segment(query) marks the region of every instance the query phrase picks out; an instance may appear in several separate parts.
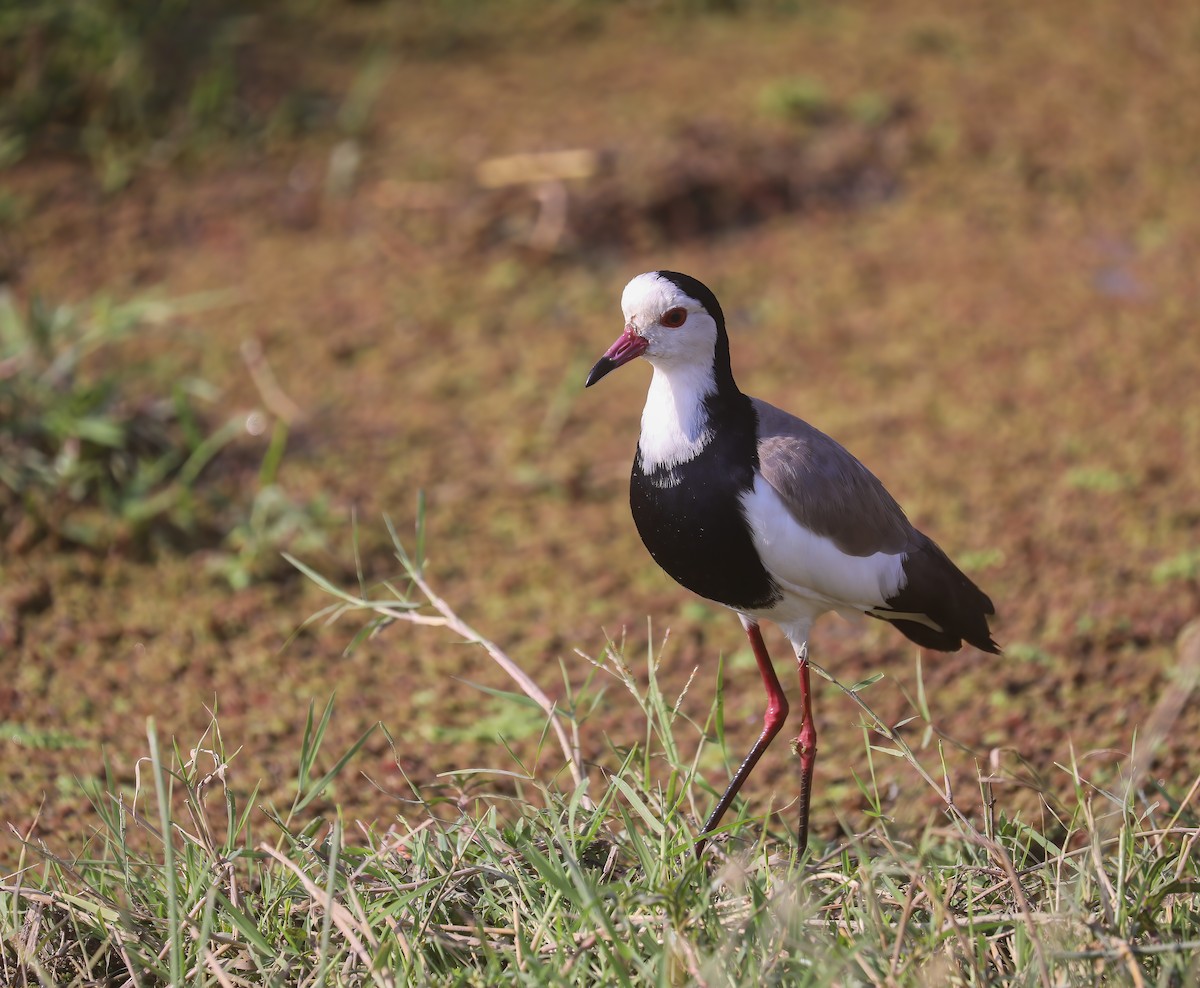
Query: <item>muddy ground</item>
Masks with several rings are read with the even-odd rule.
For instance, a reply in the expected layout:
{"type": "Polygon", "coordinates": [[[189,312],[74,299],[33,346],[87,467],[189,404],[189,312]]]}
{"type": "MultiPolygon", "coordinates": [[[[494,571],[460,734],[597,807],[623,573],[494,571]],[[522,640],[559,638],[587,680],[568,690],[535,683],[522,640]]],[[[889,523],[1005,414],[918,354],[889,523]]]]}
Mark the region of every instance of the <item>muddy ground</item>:
{"type": "MultiPolygon", "coordinates": [[[[732,747],[739,752],[756,735],[764,702],[753,663],[733,616],[689,598],[652,565],[628,518],[626,481],[648,369],[636,365],[584,393],[585,371],[621,330],[620,288],[636,272],[666,266],[702,277],[724,300],[741,387],[800,414],[850,447],[996,601],[1003,656],[924,654],[924,687],[961,803],[979,804],[978,772],[995,774],[999,809],[1030,814],[1073,785],[1061,766],[1076,758],[1099,783],[1112,784],[1135,739],[1153,756],[1143,779],[1180,798],[1195,776],[1196,704],[1164,717],[1196,672],[1177,668],[1175,638],[1200,612],[1200,112],[1200,11],[1183,4],[1053,3],[1030,9],[910,2],[811,6],[799,13],[719,15],[678,7],[578,8],[426,50],[389,26],[389,5],[337,7],[337,31],[289,42],[299,73],[338,104],[373,57],[386,73],[365,129],[210,149],[171,166],[145,167],[123,191],[103,195],[87,163],[32,154],[4,176],[22,219],[4,230],[5,266],[17,297],[73,301],[223,294],[146,332],[128,353],[131,390],[195,374],[220,390],[207,421],[273,408],[249,371],[242,346],[253,340],[297,413],[278,480],[298,505],[318,499],[327,548],[305,558],[340,581],[354,582],[353,511],[367,580],[396,575],[382,515],[409,532],[419,491],[427,495],[431,580],[463,617],[506,648],[555,697],[590,672],[582,658],[623,633],[633,662],[669,628],[661,679],[674,692],[699,670],[682,708],[703,718],[723,654],[732,747]],[[574,148],[602,152],[595,175],[542,186],[478,187],[477,165],[497,156],[574,148]]],[[[185,749],[198,741],[214,706],[245,793],[261,778],[267,800],[288,801],[307,707],[338,694],[327,750],[334,755],[378,720],[396,741],[376,733],[331,795],[349,817],[383,826],[412,810],[397,798],[450,770],[536,760],[539,725],[469,683],[511,688],[483,654],[430,629],[398,626],[343,656],[358,623],[297,628],[328,599],[284,567],[237,591],[220,574],[220,539],[78,548],[53,537],[7,532],[0,567],[0,802],[3,821],[74,854],[96,821],[79,781],[133,787],[150,717],[185,749]]],[[[848,684],[885,671],[865,696],[889,719],[910,715],[918,652],[890,628],[828,617],[814,634],[812,657],[848,684]]],[[[822,680],[816,703],[822,743],[814,817],[818,837],[869,823],[853,777],[869,771],[857,709],[822,680]]],[[[643,736],[615,683],[581,730],[588,756],[603,767],[643,736]]],[[[877,757],[874,768],[887,812],[919,824],[937,803],[908,766],[877,757]]],[[[266,439],[244,434],[211,465],[206,481],[252,499],[266,439]]],[[[794,760],[781,742],[745,791],[757,807],[792,798],[794,760]]],[[[727,777],[716,753],[703,763],[715,786],[727,777]]],[[[559,766],[548,749],[535,770],[548,778],[559,766]]]]}

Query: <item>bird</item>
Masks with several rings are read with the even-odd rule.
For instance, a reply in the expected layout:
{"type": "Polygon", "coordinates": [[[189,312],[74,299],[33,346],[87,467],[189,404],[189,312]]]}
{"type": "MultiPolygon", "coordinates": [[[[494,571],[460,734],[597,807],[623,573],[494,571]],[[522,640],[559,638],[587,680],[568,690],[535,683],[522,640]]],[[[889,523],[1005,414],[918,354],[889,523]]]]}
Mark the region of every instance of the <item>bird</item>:
{"type": "Polygon", "coordinates": [[[696,278],[668,269],[637,274],[625,287],[621,301],[625,324],[621,335],[593,366],[584,385],[588,389],[617,368],[643,356],[653,367],[630,482],[630,507],[637,531],[654,561],[682,587],[736,612],[748,638],[768,698],[761,732],[707,819],[695,845],[697,856],[786,720],[790,707],[761,634],[760,623],[767,620],[780,628],[796,654],[802,719],[794,746],[800,761],[798,852],[808,845],[810,803],[817,748],[809,675],[808,642],[813,621],[827,612],[860,613],[889,623],[918,646],[951,653],[966,644],[999,655],[988,620],[996,613],[992,601],[933,540],[913,526],[879,479],[839,443],[801,419],[740,390],[733,377],[725,318],[715,294],[696,278]]]}

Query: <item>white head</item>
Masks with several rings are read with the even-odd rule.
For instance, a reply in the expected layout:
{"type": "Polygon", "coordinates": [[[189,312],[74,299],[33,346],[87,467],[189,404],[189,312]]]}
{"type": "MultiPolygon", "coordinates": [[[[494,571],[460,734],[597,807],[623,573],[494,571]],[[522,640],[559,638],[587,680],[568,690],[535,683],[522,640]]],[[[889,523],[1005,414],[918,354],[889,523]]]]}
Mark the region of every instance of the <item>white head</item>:
{"type": "Polygon", "coordinates": [[[624,289],[621,302],[626,325],[622,335],[596,364],[587,380],[588,387],[622,364],[643,355],[657,368],[668,373],[678,370],[710,371],[716,358],[728,366],[728,348],[720,306],[712,292],[694,278],[674,272],[660,271],[641,274],[631,280],[624,289]]]}

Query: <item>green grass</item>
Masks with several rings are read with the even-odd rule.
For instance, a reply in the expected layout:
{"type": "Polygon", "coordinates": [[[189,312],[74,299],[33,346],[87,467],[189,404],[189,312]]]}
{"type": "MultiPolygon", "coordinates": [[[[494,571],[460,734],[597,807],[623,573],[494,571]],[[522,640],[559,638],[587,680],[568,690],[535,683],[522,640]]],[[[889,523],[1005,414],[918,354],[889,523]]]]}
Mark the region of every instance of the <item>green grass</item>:
{"type": "MultiPolygon", "coordinates": [[[[221,547],[207,559],[207,568],[237,590],[280,569],[279,547],[312,552],[323,544],[324,503],[319,499],[300,504],[276,483],[288,436],[286,413],[275,410],[267,383],[260,389],[271,412],[234,412],[214,427],[210,421],[221,394],[209,381],[188,375],[155,387],[154,378],[164,376],[149,362],[135,362],[123,345],[171,330],[182,316],[211,308],[218,294],[170,301],[134,300],[117,304],[101,296],[84,305],[51,304],[35,296],[22,307],[9,289],[0,289],[0,528],[12,533],[7,546],[18,551],[42,539],[104,551],[167,545],[186,550],[214,542],[221,547]],[[266,431],[272,429],[251,495],[229,494],[213,476],[219,455],[250,431],[266,431]]],[[[254,368],[262,378],[260,354],[254,368]]]]}
{"type": "MultiPolygon", "coordinates": [[[[877,718],[853,687],[871,757],[899,757],[942,795],[945,813],[922,829],[908,831],[888,820],[872,778],[860,780],[871,826],[798,857],[789,834],[738,804],[733,820],[700,860],[695,858],[696,827],[716,789],[697,772],[702,751],[721,730],[719,704],[704,725],[691,722],[658,686],[658,653],[649,650],[643,679],[615,643],[589,665],[590,674],[557,705],[497,647],[464,623],[425,580],[423,527],[412,552],[395,542],[404,575],[397,582],[346,592],[307,567],[301,568],[336,598],[320,620],[368,614],[363,637],[399,620],[435,626],[481,647],[513,677],[518,693],[493,692],[494,702],[542,708],[546,730],[535,762],[464,768],[436,787],[398,796],[392,825],[367,827],[343,818],[329,792],[374,729],[332,760],[322,749],[334,704],[309,712],[300,743],[291,806],[260,805],[256,786],[245,786],[215,714],[205,735],[190,745],[166,744],[152,720],[132,791],[94,788],[95,836],[69,860],[28,837],[17,870],[4,878],[0,930],[4,984],[257,985],[547,984],[1021,985],[1194,983],[1200,942],[1200,863],[1192,850],[1200,830],[1192,804],[1200,780],[1178,801],[1150,784],[1133,759],[1116,778],[1090,779],[1073,759],[1063,760],[1075,799],[1046,805],[1040,821],[1008,819],[996,811],[989,778],[980,777],[988,811],[976,822],[958,811],[947,780],[926,766],[938,753],[922,692],[911,717],[929,727],[918,751],[877,718]],[[608,686],[626,690],[637,717],[604,766],[584,766],[578,741],[598,696],[608,686]]],[[[406,741],[390,738],[399,765],[406,741]]]]}
{"type": "Polygon", "coordinates": [[[241,427],[234,419],[208,433],[198,420],[197,399],[212,398],[212,388],[199,379],[187,378],[177,381],[166,396],[130,393],[131,373],[118,348],[123,342],[178,315],[189,303],[131,302],[117,305],[101,298],[86,307],[49,304],[35,297],[22,309],[7,289],[0,295],[0,519],[91,547],[100,547],[159,523],[187,527],[191,514],[190,495],[198,476],[241,427]],[[87,507],[104,509],[88,516],[87,507]]]}
{"type": "Polygon", "coordinates": [[[111,191],[124,185],[156,139],[160,158],[168,145],[207,129],[230,133],[239,126],[237,57],[253,20],[225,2],[127,0],[121,3],[76,3],[69,0],[6,1],[0,4],[0,49],[5,56],[0,78],[0,167],[20,158],[30,145],[84,152],[93,162],[102,185],[111,191]]]}

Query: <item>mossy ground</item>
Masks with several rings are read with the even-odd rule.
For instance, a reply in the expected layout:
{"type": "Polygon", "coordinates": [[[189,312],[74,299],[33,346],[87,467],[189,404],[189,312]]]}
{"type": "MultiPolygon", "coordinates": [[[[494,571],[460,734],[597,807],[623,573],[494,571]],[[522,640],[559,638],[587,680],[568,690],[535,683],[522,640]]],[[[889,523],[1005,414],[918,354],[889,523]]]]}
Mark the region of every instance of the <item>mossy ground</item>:
{"type": "MultiPolygon", "coordinates": [[[[20,293],[70,299],[227,291],[223,302],[147,338],[156,376],[196,373],[222,388],[220,415],[261,404],[239,348],[253,338],[303,417],[294,428],[279,480],[298,499],[328,499],[330,551],[317,565],[352,578],[352,510],[368,579],[393,575],[382,513],[405,525],[421,489],[429,500],[430,571],[441,593],[549,688],[589,671],[572,649],[595,653],[625,629],[633,646],[672,628],[664,682],[680,687],[701,667],[684,708],[706,709],[721,654],[734,748],[757,734],[763,694],[736,620],[675,588],[645,555],[628,516],[625,488],[646,374],[635,365],[584,394],[583,374],[620,331],[619,290],[632,273],[665,266],[701,276],[725,302],[742,388],[798,413],[849,446],[995,599],[1004,657],[924,655],[924,682],[934,723],[963,746],[946,755],[964,803],[972,801],[977,771],[1066,786],[1053,767],[1070,755],[1119,763],[1161,700],[1178,687],[1174,639],[1200,611],[1200,354],[1199,13],[1182,3],[1149,11],[1118,3],[956,7],[911,0],[901,4],[817,5],[800,14],[691,15],[595,7],[506,30],[422,28],[445,52],[414,54],[386,6],[338,7],[339,31],[290,43],[307,79],[345,94],[374,52],[387,74],[357,145],[362,163],[349,196],[323,191],[335,133],[209,151],[168,170],[143,169],[123,192],[102,196],[86,166],[35,155],[9,171],[5,185],[21,219],[3,234],[20,293]],[[600,252],[579,248],[545,259],[507,245],[462,246],[396,205],[399,182],[460,179],[484,156],[574,146],[614,149],[632,183],[671,155],[681,131],[700,122],[730,134],[786,129],[769,97],[798,77],[865,115],[874,101],[911,106],[912,143],[890,195],[854,206],[826,204],[739,229],[600,252]]],[[[382,820],[404,810],[394,797],[450,768],[506,764],[500,733],[521,753],[533,752],[540,729],[466,682],[506,686],[482,655],[413,628],[394,628],[344,657],[352,627],[294,629],[325,601],[295,576],[233,592],[206,567],[204,554],[67,551],[47,540],[0,557],[0,612],[8,637],[0,657],[0,816],[59,848],[76,847],[90,815],[76,780],[132,782],[147,715],[180,739],[198,736],[216,704],[229,748],[283,800],[309,701],[339,694],[327,751],[381,720],[397,740],[372,739],[356,764],[371,779],[333,794],[349,815],[382,820]]],[[[812,656],[848,683],[886,670],[870,701],[898,719],[915,691],[914,648],[884,626],[828,619],[817,627],[812,656]]],[[[852,775],[866,770],[858,713],[841,694],[818,688],[821,749],[814,815],[818,837],[862,813],[852,775]]],[[[1195,706],[1153,744],[1155,777],[1176,791],[1194,778],[1195,706]]],[[[921,820],[934,803],[901,763],[874,765],[896,815],[921,820]]],[[[754,801],[792,798],[794,760],[780,743],[745,792],[754,801]]],[[[622,745],[622,693],[613,689],[584,736],[593,758],[604,759],[603,734],[622,745]]],[[[250,488],[260,441],[248,436],[211,468],[250,488]]],[[[1036,812],[1032,788],[998,785],[1000,808],[1036,812]]]]}

